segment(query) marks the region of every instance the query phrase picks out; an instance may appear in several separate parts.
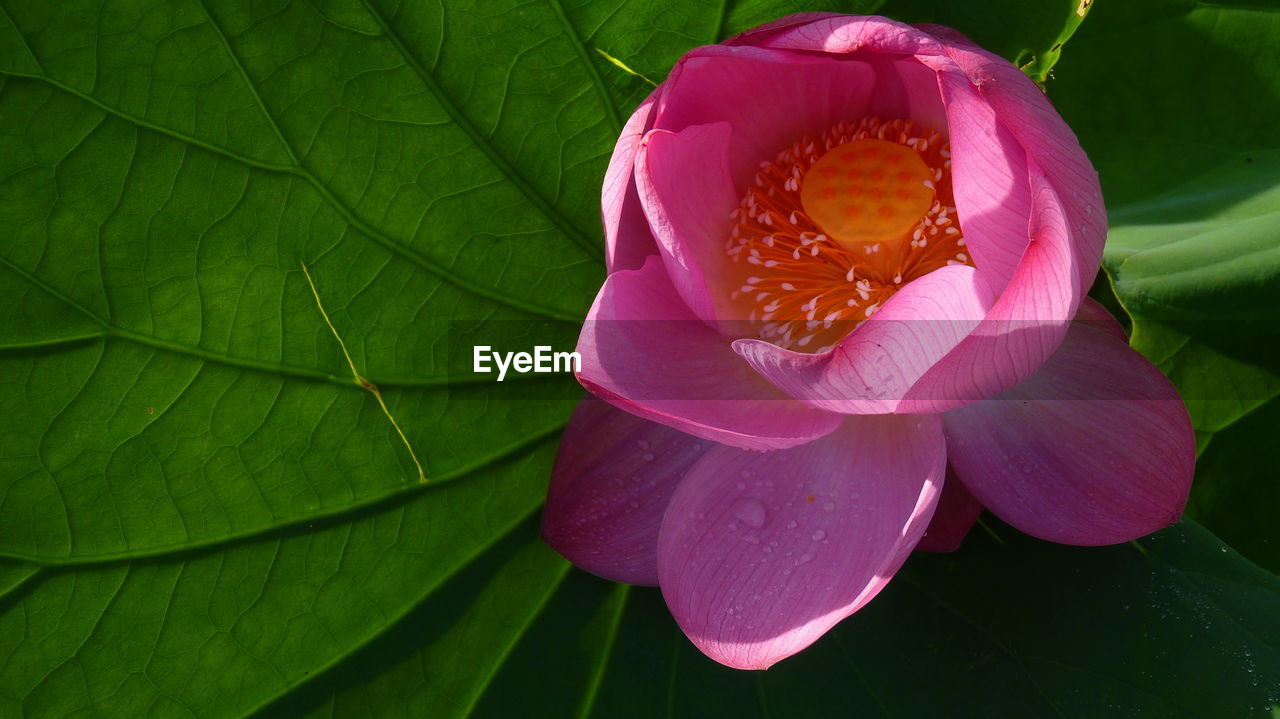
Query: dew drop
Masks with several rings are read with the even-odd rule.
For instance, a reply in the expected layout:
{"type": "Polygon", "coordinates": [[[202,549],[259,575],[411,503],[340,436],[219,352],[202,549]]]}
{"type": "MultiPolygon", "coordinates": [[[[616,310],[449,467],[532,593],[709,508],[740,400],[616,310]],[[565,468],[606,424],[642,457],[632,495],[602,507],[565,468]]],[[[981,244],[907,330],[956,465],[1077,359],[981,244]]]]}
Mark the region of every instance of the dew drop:
{"type": "Polygon", "coordinates": [[[751,528],[757,529],[763,526],[766,520],[766,511],[764,506],[758,499],[744,498],[735,501],[731,509],[734,516],[751,528]]]}
{"type": "Polygon", "coordinates": [[[824,502],[823,508],[826,512],[830,512],[834,511],[835,507],[835,503],[831,501],[824,502]]]}
{"type": "Polygon", "coordinates": [[[817,542],[822,541],[826,536],[825,530],[819,529],[812,535],[812,541],[817,542]]]}

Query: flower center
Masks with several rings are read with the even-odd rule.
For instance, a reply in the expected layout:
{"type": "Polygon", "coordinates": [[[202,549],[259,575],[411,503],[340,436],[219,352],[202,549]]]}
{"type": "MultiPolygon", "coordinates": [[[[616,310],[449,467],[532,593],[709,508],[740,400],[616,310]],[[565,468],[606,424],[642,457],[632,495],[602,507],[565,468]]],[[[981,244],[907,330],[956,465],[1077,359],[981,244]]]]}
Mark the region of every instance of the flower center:
{"type": "Polygon", "coordinates": [[[867,118],[856,124],[838,123],[816,140],[806,135],[771,161],[762,162],[751,187],[731,217],[737,221],[725,248],[732,261],[751,265],[743,283],[731,293],[731,300],[745,304],[761,338],[785,348],[820,352],[830,348],[906,283],[951,263],[972,265],[957,221],[951,185],[949,147],[938,132],[916,130],[910,121],[867,118]]]}
{"type": "Polygon", "coordinates": [[[886,140],[862,138],[834,147],[819,158],[803,177],[800,198],[805,212],[837,242],[852,250],[860,243],[894,240],[914,228],[930,207],[934,199],[933,172],[912,148],[886,140]]]}

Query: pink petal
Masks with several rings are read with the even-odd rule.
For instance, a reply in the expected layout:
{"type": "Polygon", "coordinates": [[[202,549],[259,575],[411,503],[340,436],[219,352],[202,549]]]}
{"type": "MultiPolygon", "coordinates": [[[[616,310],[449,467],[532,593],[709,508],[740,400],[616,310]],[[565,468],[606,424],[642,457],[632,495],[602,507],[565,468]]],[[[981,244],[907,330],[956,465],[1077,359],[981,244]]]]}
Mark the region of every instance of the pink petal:
{"type": "Polygon", "coordinates": [[[802,12],[784,16],[776,20],[755,27],[742,32],[723,41],[721,45],[754,45],[758,46],[767,45],[770,37],[780,34],[784,31],[820,20],[843,17],[841,14],[826,12],[802,12]]]}
{"type": "Polygon", "coordinates": [[[1032,194],[1031,239],[1013,277],[984,320],[948,354],[923,374],[896,409],[901,412],[922,413],[940,412],[994,395],[1017,384],[1037,370],[1059,345],[1084,295],[1078,284],[1080,257],[1075,251],[1058,195],[1032,162],[1032,194]]]}
{"type": "Polygon", "coordinates": [[[947,113],[939,89],[937,73],[914,58],[891,55],[873,55],[866,55],[867,61],[875,70],[877,82],[867,114],[885,119],[903,118],[912,120],[919,131],[934,130],[945,133],[948,127],[947,113]]]}
{"type": "Polygon", "coordinates": [[[725,448],[714,448],[695,464],[672,498],[660,532],[658,548],[659,580],[667,603],[684,632],[707,656],[734,668],[762,669],[799,651],[872,598],[895,573],[925,530],[941,489],[945,463],[939,419],[932,417],[887,416],[848,418],[838,431],[802,447],[761,454],[725,448]]]}
{"type": "Polygon", "coordinates": [[[894,413],[909,389],[978,325],[991,301],[977,284],[973,267],[955,265],[941,268],[906,285],[838,345],[824,354],[806,354],[789,351],[762,340],[737,340],[733,348],[759,372],[790,395],[830,411],[855,414],[894,413]]]}
{"type": "Polygon", "coordinates": [[[623,412],[590,395],[578,405],[564,433],[553,470],[542,521],[542,538],[578,567],[614,581],[648,585],[657,585],[657,540],[661,521],[673,491],[694,463],[713,445],[709,442],[623,412]]]}
{"type": "Polygon", "coordinates": [[[943,51],[942,43],[932,34],[915,27],[879,16],[829,15],[762,38],[758,44],[772,48],[827,53],[843,56],[861,51],[900,55],[919,56],[941,55],[943,51]]]}
{"type": "MultiPolygon", "coordinates": [[[[913,58],[903,56],[895,46],[883,54],[861,53],[856,60],[867,62],[874,73],[874,84],[864,113],[885,118],[910,118],[924,128],[942,131],[946,129],[946,116],[938,90],[936,73],[913,58]]],[[[730,39],[725,44],[764,47],[794,47],[797,38],[807,33],[806,26],[827,22],[841,24],[853,20],[853,16],[816,12],[794,14],[752,29],[730,39]],[[776,40],[786,33],[788,39],[776,40]]],[[[903,32],[916,34],[923,43],[931,39],[907,26],[881,18],[856,18],[863,27],[878,27],[879,31],[893,35],[903,32]]],[[[808,51],[820,49],[821,42],[799,48],[808,51]]],[[[839,64],[847,64],[852,59],[846,54],[841,54],[839,64]]],[[[847,115],[836,120],[857,120],[861,115],[847,115]]]]}
{"type": "Polygon", "coordinates": [[[948,70],[935,75],[945,103],[952,156],[952,175],[957,214],[967,245],[982,278],[992,292],[1001,292],[1013,276],[1029,240],[1029,220],[1032,210],[1026,153],[976,88],[959,72],[948,70]]]}
{"type": "Polygon", "coordinates": [[[1096,275],[1106,231],[1106,219],[1096,173],[1073,134],[1038,87],[1016,67],[947,29],[929,28],[940,38],[945,57],[929,56],[920,58],[948,78],[957,70],[965,75],[1009,134],[1026,153],[1031,192],[1030,241],[1015,272],[987,322],[913,390],[915,402],[904,403],[903,410],[918,412],[944,410],[1007,388],[1029,375],[1057,346],[1096,275]]]}
{"type": "Polygon", "coordinates": [[[1074,256],[1075,279],[1081,295],[1087,292],[1096,274],[1106,234],[1107,221],[1097,174],[1072,131],[1054,109],[1042,90],[1018,68],[1002,58],[979,47],[952,29],[924,26],[940,39],[948,63],[941,58],[921,57],[921,61],[944,73],[958,67],[992,110],[1012,138],[1023,148],[1032,167],[1033,193],[1036,173],[1041,174],[1059,197],[1074,256]]]}
{"type": "Polygon", "coordinates": [[[591,392],[621,409],[703,438],[744,448],[769,449],[794,446],[827,434],[839,424],[839,417],[791,400],[742,361],[718,332],[693,315],[674,289],[658,256],[651,256],[641,269],[616,272],[608,276],[589,313],[577,346],[583,360],[578,379],[591,392]]]}
{"type": "MultiPolygon", "coordinates": [[[[735,183],[737,199],[741,197],[761,161],[771,160],[806,134],[817,136],[840,121],[860,118],[866,113],[875,85],[875,72],[869,64],[855,60],[833,62],[830,58],[775,51],[753,47],[716,45],[693,49],[679,61],[666,82],[666,90],[660,102],[655,128],[676,132],[695,125],[727,122],[733,129],[728,152],[730,175],[735,183]]],[[[694,165],[684,167],[696,180],[702,173],[694,165]]]]}
{"type": "Polygon", "coordinates": [[[1194,466],[1195,442],[1188,414],[1173,385],[1157,369],[1110,330],[1094,327],[1092,322],[1074,322],[1060,348],[1037,374],[998,396],[944,414],[950,464],[976,498],[1005,521],[1027,533],[1051,541],[1082,545],[1112,544],[1140,537],[1177,521],[1187,498],[1194,466]]]}
{"type": "Polygon", "coordinates": [[[635,111],[624,126],[611,157],[605,176],[602,189],[602,218],[604,229],[607,270],[636,269],[642,265],[646,257],[658,252],[633,181],[635,156],[640,146],[643,135],[649,128],[659,90],[655,90],[635,111]]]}
{"type": "Polygon", "coordinates": [[[658,130],[648,133],[636,169],[636,179],[640,200],[658,242],[662,259],[674,286],[695,315],[714,325],[718,318],[733,319],[729,303],[731,290],[742,282],[733,282],[726,276],[730,264],[722,243],[730,236],[732,224],[730,213],[738,206],[740,198],[729,175],[728,156],[731,131],[728,123],[692,126],[677,133],[658,130]]]}
{"type": "Polygon", "coordinates": [[[916,550],[931,552],[952,552],[957,550],[981,514],[984,508],[952,472],[948,471],[941,495],[935,512],[924,534],[916,546],[916,550]]]}

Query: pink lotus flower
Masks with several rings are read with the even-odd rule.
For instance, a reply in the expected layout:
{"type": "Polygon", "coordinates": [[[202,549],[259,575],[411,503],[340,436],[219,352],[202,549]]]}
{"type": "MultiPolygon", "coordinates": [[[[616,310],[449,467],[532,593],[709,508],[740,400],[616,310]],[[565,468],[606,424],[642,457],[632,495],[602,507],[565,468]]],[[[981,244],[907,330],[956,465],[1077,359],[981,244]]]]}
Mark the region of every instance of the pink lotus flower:
{"type": "Polygon", "coordinates": [[[800,650],[869,601],[887,583],[913,549],[954,550],[984,507],[1023,532],[1052,541],[1083,545],[1121,543],[1177,521],[1187,496],[1194,463],[1194,438],[1183,403],[1162,374],[1128,346],[1122,328],[1085,295],[1098,270],[1107,224],[1095,170],[1039,88],[1015,67],[943,27],[913,27],[875,16],[794,15],[687,54],[629,120],[613,154],[602,193],[609,273],[580,336],[581,383],[597,396],[582,402],[566,430],[550,487],[543,527],[546,541],[580,567],[615,581],[658,585],[683,631],[707,656],[735,668],[764,668],[800,650]]]}

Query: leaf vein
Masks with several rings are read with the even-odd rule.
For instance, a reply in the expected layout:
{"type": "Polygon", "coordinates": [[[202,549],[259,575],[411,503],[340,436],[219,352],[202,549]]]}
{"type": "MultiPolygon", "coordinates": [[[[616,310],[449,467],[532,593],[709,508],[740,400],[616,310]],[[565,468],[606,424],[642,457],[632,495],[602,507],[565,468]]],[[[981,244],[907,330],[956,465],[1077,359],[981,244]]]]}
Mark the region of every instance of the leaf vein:
{"type": "Polygon", "coordinates": [[[496,168],[500,170],[535,207],[546,216],[572,240],[593,257],[599,259],[603,257],[603,250],[598,243],[591,240],[521,174],[507,158],[500,153],[493,143],[461,110],[449,95],[445,93],[434,76],[408,48],[405,43],[370,0],[360,1],[380,27],[383,33],[404,59],[406,64],[419,78],[449,116],[496,168]]]}

